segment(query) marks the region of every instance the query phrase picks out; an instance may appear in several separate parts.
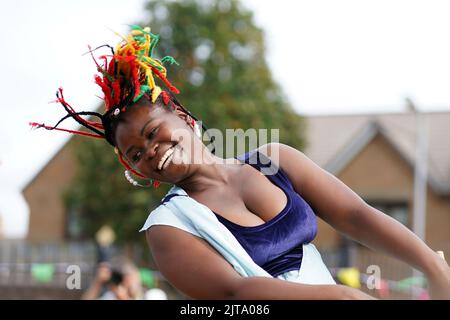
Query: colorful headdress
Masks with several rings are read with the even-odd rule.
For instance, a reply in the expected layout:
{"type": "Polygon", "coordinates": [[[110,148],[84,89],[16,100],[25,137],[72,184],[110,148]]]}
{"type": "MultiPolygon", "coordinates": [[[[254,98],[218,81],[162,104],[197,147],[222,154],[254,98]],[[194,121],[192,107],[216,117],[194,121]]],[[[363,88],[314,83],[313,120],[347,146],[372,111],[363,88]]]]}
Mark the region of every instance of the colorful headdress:
{"type": "Polygon", "coordinates": [[[77,112],[65,101],[61,87],[56,94],[57,98],[55,102],[59,103],[64,107],[68,114],[54,126],[48,126],[37,123],[29,123],[34,127],[41,127],[51,130],[57,130],[99,138],[105,138],[110,144],[114,144],[108,133],[110,116],[117,116],[144,95],[148,95],[153,104],[161,93],[165,104],[170,100],[169,94],[161,89],[155,82],[155,76],[161,80],[172,93],[178,94],[179,90],[167,80],[167,71],[163,63],[178,64],[172,57],[167,56],[159,60],[153,57],[153,52],[159,40],[159,35],[151,33],[149,26],[143,29],[138,26],[131,26],[132,30],[126,38],[119,35],[123,40],[114,49],[108,45],[101,46],[93,50],[89,47],[89,51],[100,74],[95,74],[95,81],[102,89],[104,96],[105,113],[101,114],[96,112],[77,112]],[[72,118],[92,132],[77,131],[58,128],[61,122],[68,118],[72,118]],[[109,47],[112,53],[111,55],[102,55],[98,59],[104,62],[99,65],[92,52],[102,47],[109,47]],[[81,116],[94,116],[100,118],[101,122],[86,120],[81,116]]]}
{"type": "MultiPolygon", "coordinates": [[[[55,102],[60,103],[65,109],[68,114],[58,121],[57,125],[51,126],[35,122],[29,123],[32,127],[50,130],[56,130],[98,138],[106,139],[111,145],[115,146],[111,133],[111,124],[114,119],[145,95],[154,103],[161,94],[165,106],[172,100],[177,101],[169,92],[178,94],[179,90],[167,80],[167,71],[163,63],[178,64],[172,57],[166,56],[160,60],[153,57],[153,52],[159,40],[159,35],[151,33],[149,26],[143,29],[138,26],[131,26],[131,31],[126,38],[121,36],[122,40],[114,49],[108,45],[101,46],[93,50],[89,47],[89,51],[96,65],[99,74],[95,74],[95,81],[102,89],[104,96],[105,113],[101,114],[97,112],[76,112],[64,98],[63,89],[59,88],[56,94],[57,98],[55,102]],[[59,128],[60,123],[70,117],[89,130],[88,132],[59,128]],[[104,63],[100,64],[95,58],[93,52],[102,47],[109,47],[112,53],[97,58],[104,63]],[[155,78],[159,78],[170,91],[163,91],[155,82],[155,78]],[[100,121],[87,120],[85,117],[97,117],[100,121]]],[[[139,176],[142,176],[130,168],[119,154],[119,159],[126,168],[139,176]]],[[[178,102],[178,106],[187,112],[178,102]]]]}

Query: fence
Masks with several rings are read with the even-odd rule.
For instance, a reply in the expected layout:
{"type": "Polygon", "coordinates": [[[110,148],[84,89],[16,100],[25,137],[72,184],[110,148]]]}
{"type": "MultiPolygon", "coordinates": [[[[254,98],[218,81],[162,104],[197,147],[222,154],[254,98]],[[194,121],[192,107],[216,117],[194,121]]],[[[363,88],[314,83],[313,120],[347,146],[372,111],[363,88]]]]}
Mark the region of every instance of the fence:
{"type": "MultiPolygon", "coordinates": [[[[94,276],[98,257],[98,251],[96,245],[92,242],[69,242],[38,244],[29,243],[24,241],[1,240],[0,245],[0,299],[79,299],[84,291],[90,284],[94,276]],[[72,272],[70,266],[75,266],[80,272],[80,288],[71,289],[67,287],[67,282],[72,272]]],[[[111,248],[113,255],[122,255],[127,256],[138,266],[148,268],[152,266],[152,261],[144,261],[142,253],[144,249],[137,245],[124,246],[111,248]]],[[[166,282],[158,271],[151,273],[157,284],[167,292],[170,298],[175,299],[181,297],[166,282]]]]}

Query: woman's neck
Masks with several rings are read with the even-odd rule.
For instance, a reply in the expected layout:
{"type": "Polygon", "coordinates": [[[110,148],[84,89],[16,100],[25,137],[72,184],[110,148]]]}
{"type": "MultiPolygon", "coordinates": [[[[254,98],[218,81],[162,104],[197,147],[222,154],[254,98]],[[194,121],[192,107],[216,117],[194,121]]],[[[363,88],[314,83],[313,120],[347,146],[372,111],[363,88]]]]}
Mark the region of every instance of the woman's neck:
{"type": "Polygon", "coordinates": [[[234,158],[226,159],[221,158],[209,153],[203,164],[197,164],[193,174],[176,184],[188,193],[195,194],[203,191],[207,189],[224,186],[230,184],[230,181],[237,168],[243,164],[240,161],[234,158]]]}

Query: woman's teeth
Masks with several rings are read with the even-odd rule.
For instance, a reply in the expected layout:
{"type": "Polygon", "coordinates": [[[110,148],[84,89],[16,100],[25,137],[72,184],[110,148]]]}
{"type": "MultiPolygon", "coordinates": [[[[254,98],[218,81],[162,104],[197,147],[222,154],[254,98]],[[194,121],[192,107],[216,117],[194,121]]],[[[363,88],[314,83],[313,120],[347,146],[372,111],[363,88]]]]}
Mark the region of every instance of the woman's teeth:
{"type": "Polygon", "coordinates": [[[167,167],[171,162],[173,157],[174,157],[174,153],[172,153],[168,158],[163,165],[162,170],[166,169],[167,167]]]}
{"type": "Polygon", "coordinates": [[[159,169],[157,170],[162,170],[164,168],[169,164],[174,152],[175,148],[175,146],[167,150],[163,156],[160,160],[157,167],[159,169]]]}

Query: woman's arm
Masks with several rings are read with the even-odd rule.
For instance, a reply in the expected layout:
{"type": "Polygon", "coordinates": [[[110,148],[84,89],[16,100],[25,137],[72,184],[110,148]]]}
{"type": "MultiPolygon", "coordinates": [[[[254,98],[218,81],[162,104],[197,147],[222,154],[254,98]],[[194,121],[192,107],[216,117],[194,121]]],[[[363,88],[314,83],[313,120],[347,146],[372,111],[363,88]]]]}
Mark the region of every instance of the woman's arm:
{"type": "Polygon", "coordinates": [[[370,248],[397,258],[425,273],[430,281],[434,298],[450,298],[450,269],[446,263],[418,237],[407,228],[394,219],[367,204],[354,192],[336,177],[322,169],[302,153],[294,148],[281,144],[269,144],[262,147],[260,152],[264,152],[284,170],[291,180],[295,189],[308,203],[313,209],[317,215],[336,229],[353,239],[370,248]]]}
{"type": "Polygon", "coordinates": [[[146,233],[148,242],[157,265],[160,271],[173,286],[188,296],[195,299],[263,299],[267,300],[284,299],[371,299],[371,297],[357,290],[342,285],[307,285],[295,283],[275,278],[257,277],[242,277],[234,269],[220,254],[204,240],[179,229],[169,226],[157,225],[149,228],[146,233]]]}

